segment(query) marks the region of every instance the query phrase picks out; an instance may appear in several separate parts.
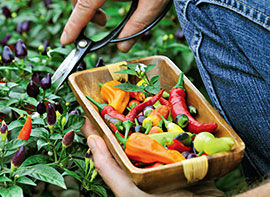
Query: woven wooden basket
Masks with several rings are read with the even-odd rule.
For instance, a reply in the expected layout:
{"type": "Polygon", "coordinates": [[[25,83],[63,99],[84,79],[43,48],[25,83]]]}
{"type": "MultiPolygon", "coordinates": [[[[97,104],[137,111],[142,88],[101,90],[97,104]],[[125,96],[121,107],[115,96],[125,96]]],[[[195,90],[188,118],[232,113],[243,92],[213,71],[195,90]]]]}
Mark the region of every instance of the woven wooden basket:
{"type": "MultiPolygon", "coordinates": [[[[187,160],[183,162],[176,163],[148,169],[141,169],[134,166],[125,154],[111,130],[104,122],[97,109],[90,101],[86,99],[85,95],[89,95],[99,102],[104,103],[100,95],[100,90],[99,83],[103,83],[118,77],[111,74],[111,70],[118,69],[122,63],[118,63],[107,66],[87,70],[72,74],[69,78],[70,85],[78,101],[84,110],[88,117],[95,125],[100,134],[103,138],[112,154],[120,166],[142,190],[149,192],[156,193],[168,191],[189,185],[199,183],[202,181],[220,177],[231,171],[239,165],[243,157],[245,145],[241,139],[219,114],[207,101],[191,82],[185,76],[184,81],[184,85],[187,92],[187,103],[196,107],[199,113],[197,120],[201,122],[216,122],[218,125],[215,136],[219,137],[226,136],[233,137],[236,143],[233,150],[229,152],[215,154],[202,158],[198,158],[187,160]]],[[[161,87],[168,91],[176,84],[180,71],[178,67],[169,59],[163,56],[154,56],[145,58],[128,61],[127,63],[134,63],[139,62],[145,64],[156,64],[157,66],[148,73],[150,77],[154,75],[160,75],[160,81],[161,87]]],[[[131,75],[128,80],[132,83],[136,83],[137,79],[131,75]]]]}

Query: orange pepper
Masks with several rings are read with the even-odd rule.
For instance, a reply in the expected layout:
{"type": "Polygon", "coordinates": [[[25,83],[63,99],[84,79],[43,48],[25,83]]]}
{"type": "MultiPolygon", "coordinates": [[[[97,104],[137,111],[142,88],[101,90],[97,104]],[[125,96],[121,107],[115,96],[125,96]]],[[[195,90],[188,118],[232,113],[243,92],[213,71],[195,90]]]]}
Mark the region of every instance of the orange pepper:
{"type": "Polygon", "coordinates": [[[121,84],[121,82],[114,80],[110,81],[109,81],[103,84],[101,88],[101,92],[100,92],[103,99],[116,110],[120,113],[123,113],[129,101],[130,95],[129,97],[129,93],[121,89],[114,87],[115,86],[121,84]]]}
{"type": "Polygon", "coordinates": [[[151,128],[148,134],[161,133],[163,133],[163,130],[159,127],[157,126],[155,126],[151,128]]]}
{"type": "Polygon", "coordinates": [[[21,130],[17,138],[19,139],[28,140],[31,132],[32,126],[32,121],[30,116],[27,116],[27,118],[22,129],[21,130]]]}
{"type": "Polygon", "coordinates": [[[165,105],[160,105],[162,106],[159,106],[151,112],[150,113],[148,116],[148,118],[150,118],[152,122],[152,125],[153,127],[159,125],[159,124],[162,119],[160,115],[161,115],[166,118],[168,117],[170,111],[169,107],[165,105]]]}
{"type": "Polygon", "coordinates": [[[183,155],[177,151],[167,149],[160,144],[160,143],[146,135],[141,133],[134,133],[126,140],[125,152],[128,157],[133,160],[145,163],[151,163],[158,162],[167,164],[179,162],[185,159],[183,155]]]}
{"type": "Polygon", "coordinates": [[[131,97],[139,101],[144,101],[145,99],[145,94],[142,92],[129,92],[130,97],[131,97]]]}

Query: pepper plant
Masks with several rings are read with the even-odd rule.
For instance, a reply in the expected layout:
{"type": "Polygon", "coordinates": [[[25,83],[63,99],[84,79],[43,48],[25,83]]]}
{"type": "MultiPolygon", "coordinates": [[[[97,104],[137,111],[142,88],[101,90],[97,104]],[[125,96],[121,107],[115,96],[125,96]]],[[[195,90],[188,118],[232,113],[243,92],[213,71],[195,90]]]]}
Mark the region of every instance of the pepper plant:
{"type": "MultiPolygon", "coordinates": [[[[72,9],[71,3],[67,1],[45,0],[11,0],[7,1],[0,1],[0,24],[1,28],[0,37],[0,120],[1,124],[0,143],[0,196],[14,196],[33,195],[38,192],[43,193],[49,192],[53,193],[54,190],[46,189],[42,191],[36,191],[36,186],[45,182],[48,189],[53,184],[64,189],[70,189],[67,186],[66,177],[71,177],[76,180],[78,193],[94,196],[110,196],[112,193],[95,171],[94,164],[91,158],[91,152],[88,148],[87,143],[80,130],[84,122],[83,112],[78,104],[67,83],[65,83],[57,92],[51,84],[51,77],[56,69],[71,50],[73,45],[62,47],[59,40],[62,31],[72,9]]],[[[193,73],[196,67],[193,56],[187,45],[182,32],[179,27],[175,11],[172,9],[157,27],[143,35],[129,53],[125,54],[119,52],[114,44],[95,53],[87,55],[84,60],[75,70],[78,71],[104,65],[109,63],[160,54],[168,56],[185,72],[193,73]]],[[[108,1],[104,6],[104,10],[110,17],[106,26],[102,28],[97,26],[89,25],[86,30],[86,35],[95,40],[101,39],[117,25],[128,11],[129,3],[108,1]]],[[[201,84],[199,79],[194,74],[195,84],[201,84]]],[[[154,86],[153,90],[158,91],[158,87],[154,86]]],[[[156,85],[155,81],[149,81],[156,85]]],[[[54,193],[55,197],[60,194],[54,193]]]]}

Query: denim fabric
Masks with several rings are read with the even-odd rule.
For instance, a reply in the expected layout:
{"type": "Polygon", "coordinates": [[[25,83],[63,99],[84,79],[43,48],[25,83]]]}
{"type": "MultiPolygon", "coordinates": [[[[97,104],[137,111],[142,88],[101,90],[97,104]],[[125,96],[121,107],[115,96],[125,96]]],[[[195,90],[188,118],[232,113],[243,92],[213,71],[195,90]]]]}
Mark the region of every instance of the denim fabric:
{"type": "Polygon", "coordinates": [[[187,40],[190,48],[194,53],[197,65],[205,86],[212,101],[216,108],[229,123],[243,140],[246,145],[245,156],[243,162],[243,169],[247,180],[251,181],[255,178],[270,176],[270,0],[175,0],[174,2],[181,26],[187,40]]]}

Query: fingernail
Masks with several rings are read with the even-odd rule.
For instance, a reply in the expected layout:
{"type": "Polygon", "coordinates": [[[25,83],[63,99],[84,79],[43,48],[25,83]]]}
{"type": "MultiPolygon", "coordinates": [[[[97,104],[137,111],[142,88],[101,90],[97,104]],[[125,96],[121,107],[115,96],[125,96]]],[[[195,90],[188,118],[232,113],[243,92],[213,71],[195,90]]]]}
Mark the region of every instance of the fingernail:
{"type": "Polygon", "coordinates": [[[136,41],[132,39],[133,40],[129,40],[124,42],[119,43],[119,49],[123,52],[128,52],[131,47],[133,46],[136,41]]]}
{"type": "Polygon", "coordinates": [[[61,40],[60,38],[62,44],[65,44],[67,41],[67,36],[66,32],[63,32],[61,36],[61,40]]]}
{"type": "Polygon", "coordinates": [[[96,145],[95,139],[94,138],[90,136],[88,139],[88,144],[91,151],[93,151],[95,149],[96,145]]]}

